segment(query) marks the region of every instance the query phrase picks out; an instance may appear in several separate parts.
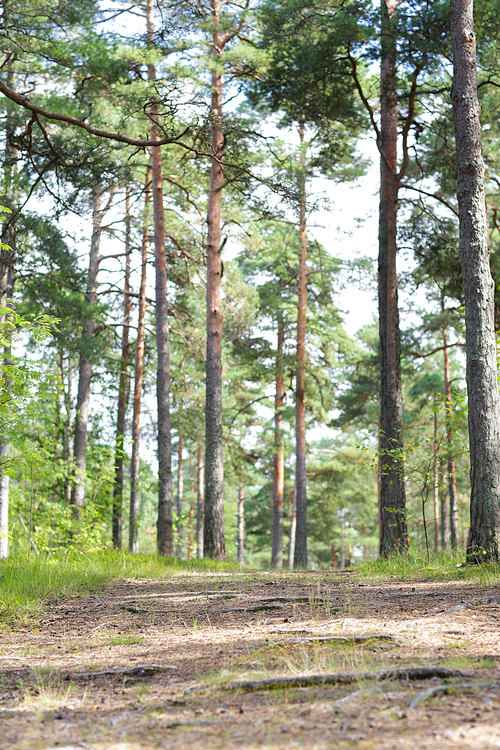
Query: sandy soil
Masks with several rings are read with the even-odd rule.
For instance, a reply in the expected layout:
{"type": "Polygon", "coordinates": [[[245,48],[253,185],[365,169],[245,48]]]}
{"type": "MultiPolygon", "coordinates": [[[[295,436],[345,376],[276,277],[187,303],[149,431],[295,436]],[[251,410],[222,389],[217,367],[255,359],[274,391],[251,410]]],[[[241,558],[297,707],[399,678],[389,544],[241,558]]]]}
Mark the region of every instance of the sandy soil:
{"type": "Polygon", "coordinates": [[[349,748],[489,750],[500,747],[500,591],[494,587],[478,587],[462,581],[369,583],[354,576],[329,573],[215,574],[180,575],[165,581],[122,580],[90,595],[49,602],[40,620],[2,633],[0,699],[0,748],[35,750],[87,748],[91,750],[134,750],[152,748],[179,750],[224,750],[228,748],[304,748],[314,750],[349,748]],[[449,667],[462,673],[450,679],[358,681],[349,685],[335,684],[246,691],[228,688],[234,680],[331,673],[360,673],[385,668],[401,669],[414,666],[449,667]],[[395,636],[397,640],[334,641],[326,639],[353,636],[395,636]]]}

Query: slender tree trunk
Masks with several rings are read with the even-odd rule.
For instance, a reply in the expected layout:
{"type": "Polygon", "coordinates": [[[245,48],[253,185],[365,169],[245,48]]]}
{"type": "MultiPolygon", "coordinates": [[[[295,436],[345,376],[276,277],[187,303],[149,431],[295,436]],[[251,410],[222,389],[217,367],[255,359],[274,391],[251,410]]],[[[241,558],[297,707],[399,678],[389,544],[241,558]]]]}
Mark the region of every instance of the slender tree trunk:
{"type": "Polygon", "coordinates": [[[197,551],[197,559],[203,559],[204,555],[204,525],[205,503],[205,467],[202,447],[198,445],[197,462],[197,474],[198,478],[197,489],[197,508],[196,529],[197,551]]]}
{"type": "Polygon", "coordinates": [[[237,557],[239,565],[244,565],[244,498],[243,489],[240,485],[238,493],[238,526],[237,549],[237,557]]]}
{"type": "Polygon", "coordinates": [[[205,499],[204,556],[222,560],[225,556],[224,521],[222,415],[222,317],[221,294],[221,227],[222,193],[224,182],[223,166],[225,141],[222,126],[223,77],[217,62],[224,47],[224,36],[220,30],[221,0],[212,0],[212,19],[213,27],[212,54],[213,64],[211,78],[212,97],[211,102],[211,150],[212,154],[207,214],[208,235],[207,240],[207,341],[206,384],[205,499]]]}
{"type": "Polygon", "coordinates": [[[306,354],[306,320],[307,298],[307,240],[306,217],[306,152],[304,118],[302,117],[299,129],[300,141],[300,192],[299,223],[300,251],[298,275],[297,353],[296,376],[296,394],[295,417],[296,447],[296,529],[294,561],[294,566],[306,568],[308,563],[307,546],[307,487],[306,462],[305,384],[306,354]]]}
{"type": "MultiPolygon", "coordinates": [[[[10,479],[8,472],[2,472],[0,475],[0,558],[6,558],[9,553],[9,523],[10,479]]],[[[14,224],[11,230],[11,236],[9,245],[12,250],[2,251],[11,258],[10,264],[6,267],[7,269],[1,291],[4,304],[13,297],[15,278],[14,262],[15,258],[15,232],[16,228],[14,224]]],[[[10,459],[10,444],[4,435],[0,435],[3,439],[0,443],[0,470],[2,469],[2,465],[10,459]]],[[[8,366],[11,362],[11,345],[5,345],[3,352],[3,362],[8,366]]],[[[5,375],[5,387],[8,394],[12,394],[12,381],[5,375]]]]}
{"type": "Polygon", "coordinates": [[[275,420],[274,443],[273,472],[273,515],[272,538],[272,551],[271,566],[277,569],[282,569],[283,565],[283,509],[284,487],[284,453],[283,430],[284,426],[283,409],[285,392],[284,385],[283,351],[284,341],[284,332],[282,316],[280,314],[278,322],[278,336],[276,358],[275,393],[275,420]]]}
{"type": "Polygon", "coordinates": [[[133,400],[131,475],[129,523],[129,551],[137,554],[139,550],[138,543],[138,530],[140,494],[139,485],[140,459],[140,420],[144,365],[145,327],[146,307],[147,261],[149,238],[149,223],[148,210],[151,198],[151,181],[152,177],[151,168],[147,167],[145,183],[145,202],[141,251],[141,280],[139,294],[137,332],[135,355],[134,389],[133,400]]]}
{"type": "Polygon", "coordinates": [[[296,521],[297,513],[296,515],[297,501],[297,494],[296,483],[294,486],[292,506],[290,522],[289,538],[288,555],[288,568],[293,570],[294,564],[294,552],[295,548],[296,528],[296,521]]]}
{"type": "Polygon", "coordinates": [[[190,560],[192,559],[193,547],[193,534],[194,512],[194,504],[191,502],[190,506],[188,522],[188,531],[187,554],[187,559],[190,560]]]}
{"type": "Polygon", "coordinates": [[[381,172],[379,226],[379,250],[378,273],[379,301],[380,373],[381,499],[381,531],[380,554],[384,556],[407,549],[407,535],[406,508],[403,451],[403,423],[400,354],[400,340],[396,262],[396,240],[399,179],[397,173],[398,114],[396,80],[397,73],[395,12],[398,0],[381,0],[382,25],[381,84],[380,109],[381,113],[380,148],[385,157],[381,159],[381,172]]]}
{"type": "Polygon", "coordinates": [[[448,482],[449,490],[450,535],[451,547],[454,549],[458,547],[459,540],[458,535],[458,519],[457,500],[456,477],[454,453],[453,418],[451,399],[451,381],[447,332],[445,328],[443,331],[443,340],[445,396],[445,405],[447,445],[448,482]]]}
{"type": "Polygon", "coordinates": [[[130,289],[131,224],[130,207],[130,188],[127,182],[126,189],[125,242],[125,270],[123,308],[123,324],[121,346],[121,365],[119,382],[117,423],[115,453],[115,479],[113,489],[112,527],[112,540],[114,549],[122,549],[122,518],[123,496],[124,462],[124,446],[126,415],[129,386],[128,368],[129,360],[129,339],[131,304],[130,289]]]}
{"type": "Polygon", "coordinates": [[[448,549],[449,539],[448,522],[446,486],[443,480],[445,471],[445,458],[440,458],[439,474],[440,496],[440,506],[441,510],[440,514],[441,530],[441,546],[443,550],[448,549]]]}
{"type": "Polygon", "coordinates": [[[469,437],[471,468],[471,496],[470,507],[471,521],[467,549],[467,562],[498,561],[500,538],[500,417],[496,345],[494,323],[494,290],[489,261],[490,253],[484,191],[484,165],[481,146],[480,107],[477,95],[477,67],[472,0],[450,0],[450,15],[454,76],[451,92],[456,142],[457,182],[460,234],[459,252],[461,260],[465,302],[466,343],[469,437]]]}
{"type": "MultiPolygon", "coordinates": [[[[16,215],[18,207],[17,174],[17,166],[18,150],[11,142],[10,137],[14,135],[16,112],[12,102],[7,102],[5,116],[4,188],[4,194],[6,207],[11,208],[12,214],[7,214],[7,219],[2,229],[1,242],[9,247],[2,248],[0,252],[0,304],[5,306],[9,299],[13,298],[15,278],[15,266],[17,251],[17,219],[16,215]]],[[[10,478],[8,473],[2,470],[2,465],[10,459],[10,443],[0,426],[0,558],[8,557],[9,550],[9,512],[10,478]]],[[[12,56],[7,65],[7,82],[10,87],[14,87],[14,76],[13,65],[15,58],[11,51],[12,56]]],[[[10,346],[6,346],[3,352],[3,359],[7,365],[10,360],[10,346]]],[[[8,6],[5,2],[3,18],[4,25],[8,24],[8,6]]],[[[7,392],[11,393],[11,381],[6,378],[5,384],[7,392]]]]}
{"type": "Polygon", "coordinates": [[[177,552],[177,557],[182,557],[182,510],[184,487],[184,479],[183,454],[182,456],[183,448],[183,438],[182,433],[179,433],[178,442],[178,471],[177,494],[177,515],[178,519],[177,524],[178,539],[177,552]]]}
{"type": "MultiPolygon", "coordinates": [[[[85,490],[90,392],[92,369],[91,361],[84,349],[79,360],[79,378],[76,411],[74,443],[74,462],[75,468],[71,498],[74,517],[78,520],[85,504],[85,490]]],[[[97,305],[97,278],[100,260],[100,248],[101,226],[103,214],[101,210],[102,193],[101,188],[97,186],[94,190],[93,225],[85,298],[89,307],[83,327],[83,340],[89,345],[91,338],[94,334],[95,323],[91,308],[97,305]]]]}
{"type": "MultiPolygon", "coordinates": [[[[162,159],[160,147],[151,147],[153,209],[154,213],[154,230],[156,289],[155,297],[157,358],[157,397],[158,419],[158,459],[159,469],[157,536],[157,548],[160,555],[173,556],[173,490],[171,460],[170,384],[170,361],[167,293],[167,264],[165,242],[162,159]]],[[[150,133],[151,140],[159,140],[159,132],[157,123],[159,112],[158,103],[155,99],[148,110],[152,125],[150,133]]],[[[147,36],[149,45],[154,45],[154,9],[153,0],[147,0],[147,36]]],[[[156,78],[154,65],[148,65],[148,79],[153,82],[156,78]]]]}
{"type": "Polygon", "coordinates": [[[73,371],[70,354],[68,353],[67,386],[64,390],[65,418],[63,434],[63,455],[65,462],[64,491],[65,499],[69,506],[71,500],[73,465],[73,442],[72,437],[73,423],[72,419],[73,399],[72,389],[73,371]]]}
{"type": "Polygon", "coordinates": [[[438,441],[437,437],[438,429],[438,420],[436,404],[436,399],[435,397],[434,408],[434,428],[433,461],[433,488],[434,510],[434,532],[433,536],[434,546],[434,552],[437,553],[439,548],[439,517],[440,513],[439,492],[439,475],[438,468],[439,464],[438,453],[438,441]]]}

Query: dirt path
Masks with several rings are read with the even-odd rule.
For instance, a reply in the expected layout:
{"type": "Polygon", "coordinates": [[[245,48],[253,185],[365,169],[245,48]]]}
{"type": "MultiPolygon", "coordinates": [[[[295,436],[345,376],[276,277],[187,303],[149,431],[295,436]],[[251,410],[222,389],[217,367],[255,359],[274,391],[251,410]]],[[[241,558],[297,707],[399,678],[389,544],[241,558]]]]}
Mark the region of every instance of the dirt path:
{"type": "Polygon", "coordinates": [[[500,749],[500,590],[458,582],[365,583],[348,574],[211,574],[180,576],[164,581],[138,580],[117,582],[98,593],[49,603],[37,626],[2,632],[0,703],[0,748],[34,750],[87,748],[91,750],[134,750],[154,748],[182,750],[224,750],[228,748],[304,748],[314,750],[339,748],[500,749]],[[435,677],[426,680],[368,679],[350,684],[306,685],[307,674],[367,673],[384,668],[403,670],[415,666],[447,667],[462,673],[452,678],[435,677]],[[282,675],[301,676],[302,682],[292,686],[246,691],[226,687],[235,680],[257,680],[282,675]],[[380,636],[369,641],[353,636],[380,636]]]}

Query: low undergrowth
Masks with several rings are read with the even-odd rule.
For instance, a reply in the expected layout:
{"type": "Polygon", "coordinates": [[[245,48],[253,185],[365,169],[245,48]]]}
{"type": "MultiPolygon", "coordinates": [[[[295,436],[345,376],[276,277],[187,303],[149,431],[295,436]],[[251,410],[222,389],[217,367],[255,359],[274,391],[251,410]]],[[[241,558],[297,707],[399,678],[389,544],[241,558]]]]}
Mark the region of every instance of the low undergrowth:
{"type": "Polygon", "coordinates": [[[467,565],[462,551],[452,552],[444,551],[437,554],[431,554],[428,560],[425,550],[422,550],[364,562],[355,567],[354,571],[361,576],[372,579],[388,579],[395,578],[401,580],[448,580],[457,579],[467,580],[482,585],[490,585],[500,582],[500,564],[488,563],[480,565],[467,565]]]}
{"type": "Polygon", "coordinates": [[[28,616],[34,616],[45,601],[62,597],[86,593],[102,586],[113,579],[126,578],[145,578],[160,579],[182,574],[238,570],[239,566],[229,563],[221,563],[210,560],[182,560],[175,558],[164,558],[157,555],[135,555],[122,551],[103,551],[89,554],[85,554],[77,552],[32,556],[29,562],[22,556],[14,556],[0,561],[0,617],[5,620],[18,619],[28,616]]]}

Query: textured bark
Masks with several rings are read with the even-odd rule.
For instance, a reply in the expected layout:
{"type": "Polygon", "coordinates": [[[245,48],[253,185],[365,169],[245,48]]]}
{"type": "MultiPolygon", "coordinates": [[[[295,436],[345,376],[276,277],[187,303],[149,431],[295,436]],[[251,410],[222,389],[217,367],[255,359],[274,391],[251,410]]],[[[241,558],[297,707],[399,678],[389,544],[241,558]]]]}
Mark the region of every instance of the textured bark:
{"type": "Polygon", "coordinates": [[[296,484],[294,488],[292,505],[290,521],[289,538],[288,555],[288,568],[293,570],[294,564],[294,552],[295,548],[296,526],[296,497],[297,499],[296,484]]]}
{"type": "Polygon", "coordinates": [[[118,395],[117,427],[116,434],[113,496],[112,519],[112,541],[114,549],[122,549],[122,516],[124,469],[124,445],[125,429],[129,384],[128,370],[129,360],[129,339],[131,306],[130,287],[131,226],[130,205],[130,189],[127,183],[126,190],[125,236],[125,270],[123,308],[123,324],[121,346],[121,352],[120,373],[118,395]]]}
{"type": "Polygon", "coordinates": [[[278,334],[276,358],[275,389],[275,402],[274,406],[275,414],[274,448],[273,467],[273,514],[272,537],[272,548],[271,567],[282,570],[283,564],[283,508],[284,486],[284,453],[283,432],[284,426],[283,409],[285,392],[284,385],[283,351],[284,341],[284,333],[282,317],[280,316],[278,323],[278,334]]]}
{"type": "Polygon", "coordinates": [[[398,114],[396,80],[396,34],[394,18],[398,0],[381,0],[381,11],[382,17],[380,123],[381,174],[379,220],[379,248],[378,271],[380,356],[380,425],[381,447],[381,530],[380,553],[383,557],[407,548],[406,504],[403,453],[403,425],[398,294],[396,267],[396,239],[399,180],[397,167],[398,114]]]}
{"type": "MultiPolygon", "coordinates": [[[[74,442],[74,474],[71,501],[74,517],[78,520],[85,503],[85,489],[87,454],[89,408],[92,365],[89,357],[85,351],[80,355],[79,364],[79,376],[76,411],[74,442]]],[[[101,226],[103,213],[101,209],[102,193],[99,186],[94,190],[93,225],[85,298],[90,307],[97,305],[97,278],[100,260],[100,248],[101,226]]],[[[94,333],[95,321],[90,308],[83,326],[83,337],[88,343],[94,333]]]]}
{"type": "Polygon", "coordinates": [[[441,458],[440,462],[439,473],[440,497],[440,504],[441,512],[440,517],[441,525],[440,523],[441,535],[441,546],[443,550],[448,549],[449,539],[447,506],[447,496],[445,484],[443,481],[445,464],[445,459],[441,458]]]}
{"type": "Polygon", "coordinates": [[[489,262],[490,254],[484,190],[484,165],[481,146],[480,106],[477,95],[477,69],[472,0],[450,0],[450,17],[454,74],[451,92],[456,142],[457,182],[460,234],[459,250],[461,259],[465,304],[466,347],[471,490],[470,512],[471,520],[467,549],[467,562],[498,561],[500,538],[500,414],[494,317],[494,289],[489,262]]]}
{"type": "Polygon", "coordinates": [[[194,512],[194,505],[195,504],[191,503],[189,512],[188,523],[188,530],[187,553],[187,558],[188,560],[192,559],[193,545],[193,534],[194,512]]]}
{"type": "MultiPolygon", "coordinates": [[[[10,492],[10,478],[8,473],[0,473],[0,558],[6,558],[9,553],[9,514],[10,492]]],[[[11,251],[6,251],[10,261],[9,266],[4,266],[6,272],[2,281],[0,292],[2,296],[2,304],[6,304],[7,300],[12,299],[14,291],[15,276],[14,263],[16,246],[15,243],[15,236],[16,228],[14,223],[11,229],[10,244],[11,251]]],[[[0,470],[2,466],[2,462],[8,461],[10,457],[10,443],[4,438],[0,444],[0,470]]],[[[11,360],[11,350],[10,346],[5,346],[3,353],[3,362],[8,365],[11,360]]],[[[5,387],[8,393],[12,393],[12,382],[6,377],[5,387]]],[[[3,437],[0,433],[0,438],[3,437]]]]}
{"type": "MultiPolygon", "coordinates": [[[[0,250],[0,305],[6,305],[7,301],[13,298],[15,278],[15,265],[17,250],[17,225],[16,216],[18,200],[17,187],[17,164],[18,152],[16,147],[12,144],[9,136],[15,133],[15,125],[16,109],[10,101],[6,104],[5,117],[4,192],[3,203],[12,210],[12,214],[3,215],[6,220],[2,229],[1,241],[10,247],[0,250]]],[[[1,471],[3,463],[10,458],[10,445],[3,434],[0,425],[0,558],[8,557],[9,550],[9,510],[10,478],[8,474],[1,471]]],[[[13,54],[7,65],[7,81],[9,86],[14,86],[14,78],[13,65],[15,58],[13,54]]],[[[3,22],[7,25],[8,5],[3,3],[3,22]]],[[[4,359],[8,364],[10,357],[10,347],[5,347],[3,354],[4,359]]],[[[11,384],[7,379],[6,384],[7,391],[11,392],[11,384]]]]}
{"type": "Polygon", "coordinates": [[[138,529],[140,492],[139,483],[140,461],[140,423],[142,388],[143,384],[146,301],[147,267],[147,258],[149,239],[149,221],[148,210],[151,199],[151,168],[147,167],[145,189],[145,206],[142,235],[141,254],[141,279],[138,304],[137,338],[136,337],[132,429],[132,450],[130,476],[129,543],[129,550],[137,554],[139,550],[138,543],[138,529]]]}
{"type": "Polygon", "coordinates": [[[184,487],[184,479],[183,454],[183,437],[180,432],[178,439],[178,459],[177,504],[177,523],[178,541],[176,553],[179,558],[182,556],[182,510],[184,487]]]}
{"type": "Polygon", "coordinates": [[[72,392],[73,370],[71,359],[71,355],[68,355],[67,374],[67,389],[63,384],[65,412],[65,418],[63,432],[63,458],[65,462],[64,495],[66,501],[69,505],[71,501],[72,482],[71,477],[73,462],[73,448],[72,433],[73,427],[72,414],[73,396],[72,392]]]}
{"type": "Polygon", "coordinates": [[[222,317],[221,294],[221,226],[222,190],[224,183],[223,163],[224,157],[224,135],[222,131],[222,113],[223,79],[217,61],[224,48],[225,38],[220,29],[221,0],[212,0],[212,20],[213,26],[212,53],[213,65],[211,77],[212,98],[211,103],[211,150],[212,154],[207,213],[207,335],[206,392],[205,489],[204,555],[221,561],[225,556],[224,521],[222,415],[222,317]]]}
{"type": "Polygon", "coordinates": [[[444,375],[445,391],[445,403],[447,446],[448,484],[449,488],[450,540],[452,548],[456,548],[459,542],[456,478],[454,451],[454,441],[453,432],[451,396],[451,382],[449,358],[447,332],[444,328],[443,333],[444,375]]]}
{"type": "Polygon", "coordinates": [[[202,447],[198,445],[197,460],[197,476],[198,480],[197,485],[197,505],[196,528],[197,554],[197,559],[203,559],[204,555],[204,524],[205,502],[205,469],[203,451],[202,447]]]}
{"type": "MultiPolygon", "coordinates": [[[[158,554],[173,556],[173,491],[171,457],[170,384],[170,361],[167,293],[167,263],[165,245],[165,235],[162,160],[160,147],[152,146],[151,151],[152,185],[154,225],[155,269],[156,274],[155,297],[157,360],[158,459],[158,470],[159,476],[158,493],[157,544],[158,554]]],[[[154,100],[148,110],[152,125],[149,138],[153,141],[160,141],[160,136],[157,124],[158,114],[158,103],[154,100]]],[[[154,43],[154,9],[153,0],[147,0],[147,36],[149,45],[154,43]]],[[[153,82],[156,78],[154,65],[148,65],[148,79],[153,82]]]]}
{"type": "Polygon", "coordinates": [[[434,434],[433,457],[433,489],[434,523],[434,532],[433,536],[434,548],[434,552],[437,553],[439,548],[439,517],[440,513],[439,492],[439,476],[438,441],[437,437],[438,429],[438,418],[436,404],[436,400],[435,398],[434,409],[434,434]]]}
{"type": "Polygon", "coordinates": [[[244,565],[244,498],[243,489],[241,486],[238,491],[238,514],[237,557],[238,562],[240,565],[244,565]]]}
{"type": "Polygon", "coordinates": [[[307,546],[307,487],[306,464],[305,384],[306,354],[306,320],[307,298],[307,238],[306,215],[306,185],[305,178],[306,158],[305,131],[303,117],[299,128],[300,144],[300,169],[299,173],[300,185],[299,227],[300,247],[298,278],[297,343],[296,386],[295,421],[296,445],[296,528],[294,562],[294,566],[306,568],[308,563],[307,546]]]}

